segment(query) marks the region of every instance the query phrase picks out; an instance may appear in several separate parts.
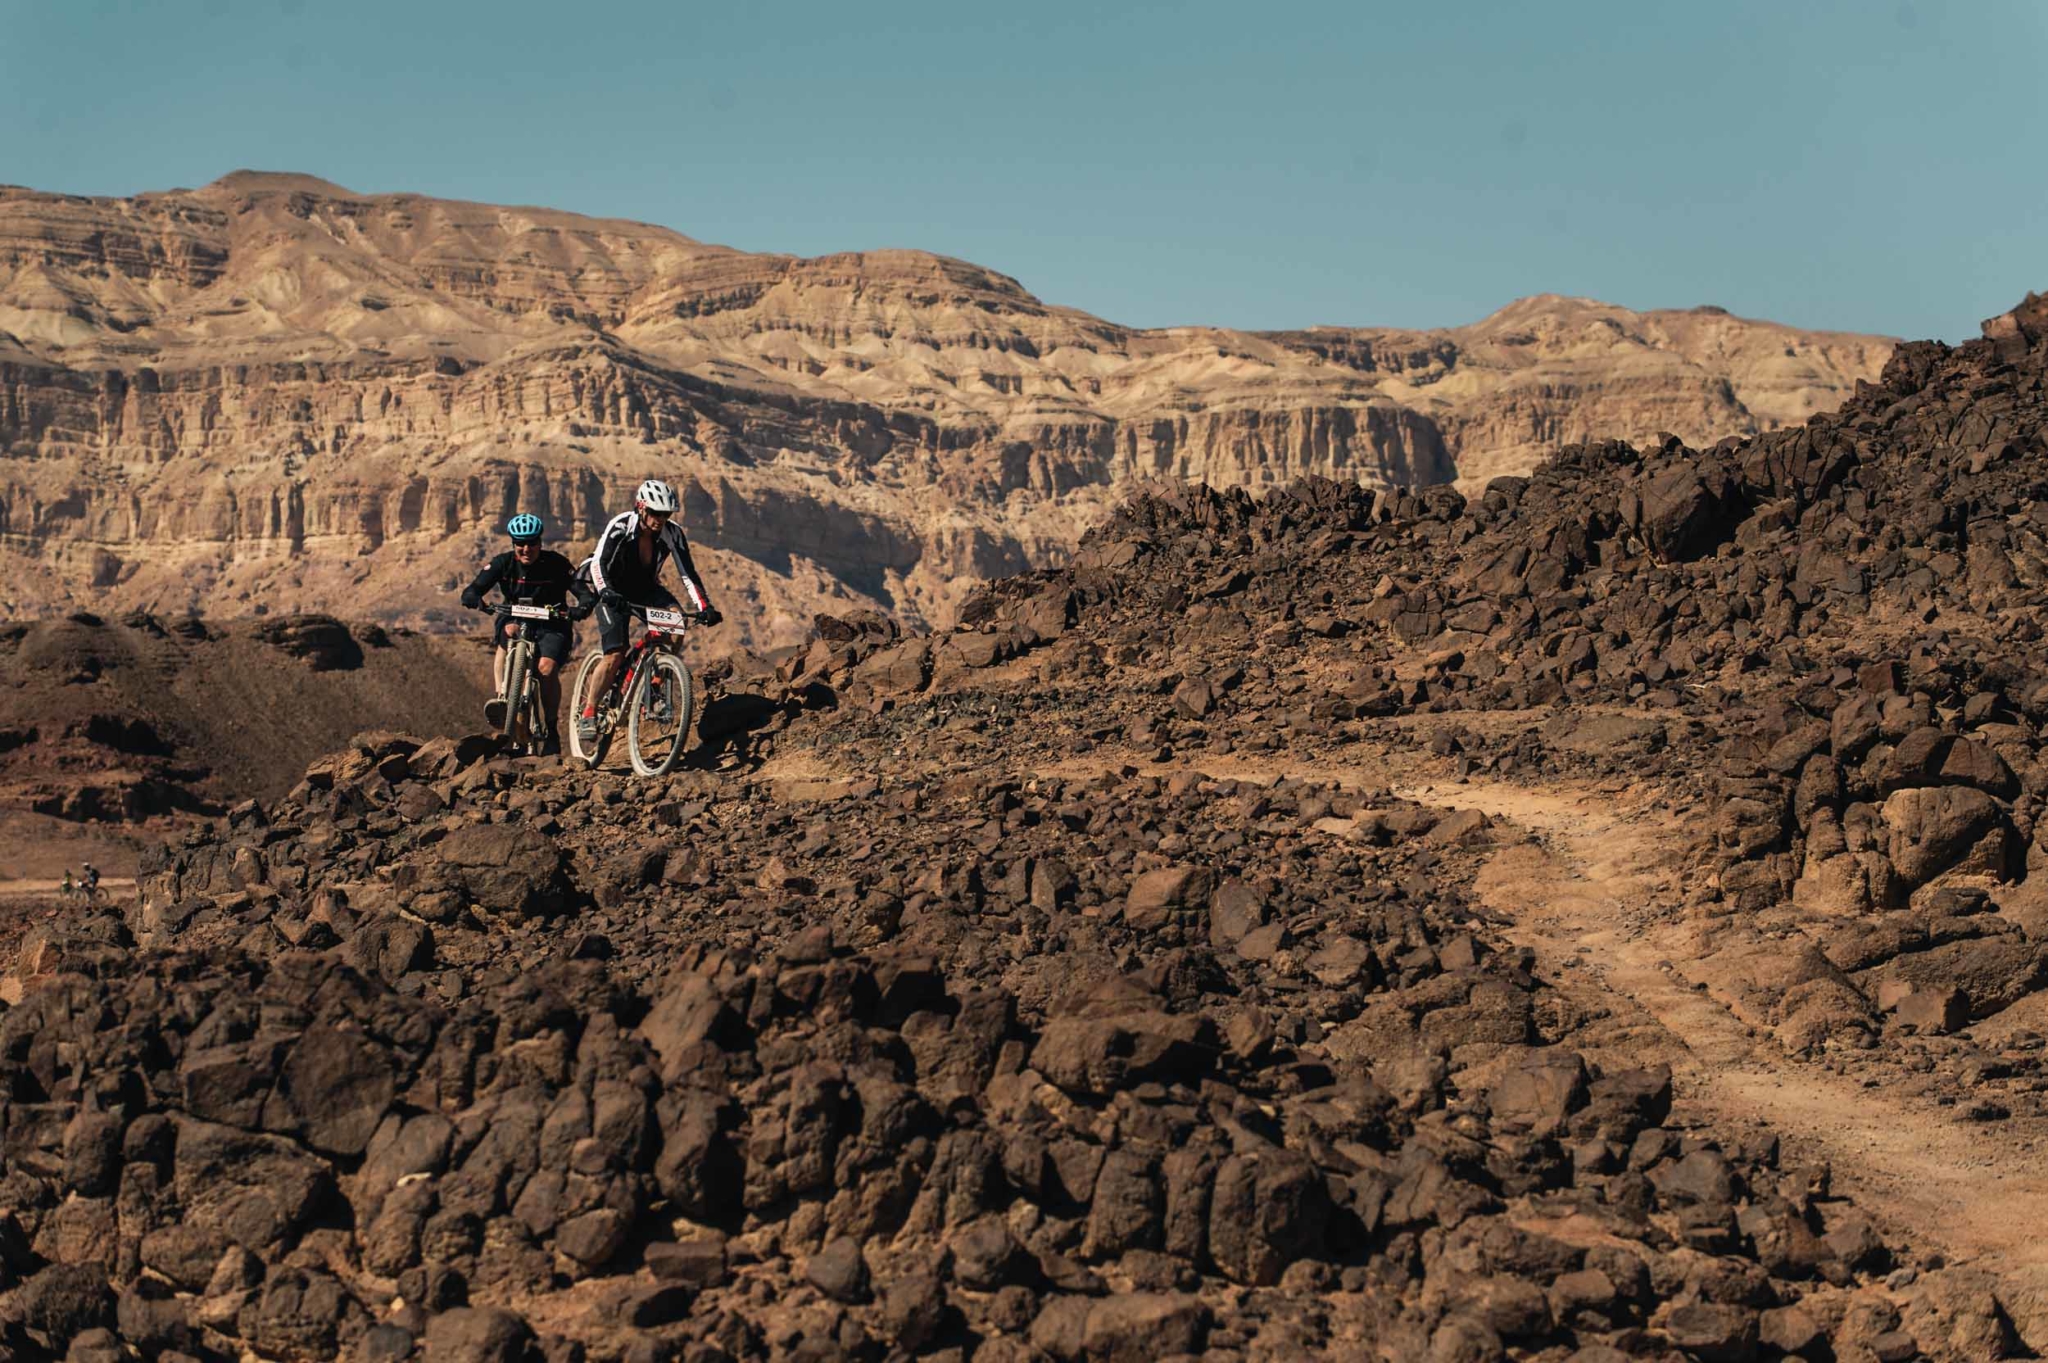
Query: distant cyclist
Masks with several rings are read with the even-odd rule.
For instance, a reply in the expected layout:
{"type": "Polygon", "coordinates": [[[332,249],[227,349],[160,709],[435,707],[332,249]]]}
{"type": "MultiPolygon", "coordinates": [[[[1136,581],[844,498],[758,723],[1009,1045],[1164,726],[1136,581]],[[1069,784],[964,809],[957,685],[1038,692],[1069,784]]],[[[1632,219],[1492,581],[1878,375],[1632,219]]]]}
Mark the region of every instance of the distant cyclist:
{"type": "Polygon", "coordinates": [[[633,509],[611,519],[600,535],[593,553],[578,570],[597,594],[596,619],[603,658],[584,697],[584,710],[577,720],[579,736],[586,742],[596,739],[596,706],[616,675],[626,647],[630,613],[625,606],[677,608],[677,598],[658,582],[664,562],[672,560],[701,625],[716,625],[723,617],[710,603],[707,591],[694,566],[685,535],[673,519],[678,506],[674,490],[662,480],[648,479],[637,488],[633,509]]]}
{"type": "MultiPolygon", "coordinates": [[[[540,547],[545,523],[530,512],[514,516],[506,526],[513,547],[495,556],[461,592],[465,608],[485,609],[485,595],[495,587],[500,590],[506,603],[562,607],[573,593],[577,603],[564,611],[573,620],[589,615],[595,593],[578,578],[575,566],[565,555],[540,547]]],[[[554,733],[560,705],[560,669],[570,647],[570,629],[565,623],[535,622],[537,668],[541,681],[541,698],[550,720],[550,735],[554,733]]],[[[506,703],[497,680],[503,676],[509,619],[496,619],[493,628],[493,695],[485,706],[487,721],[495,728],[503,723],[506,703]]]]}
{"type": "Polygon", "coordinates": [[[91,862],[82,863],[83,874],[82,885],[83,895],[88,904],[95,902],[101,878],[98,870],[91,862]]]}
{"type": "Polygon", "coordinates": [[[67,900],[74,898],[77,894],[77,887],[71,871],[67,866],[65,870],[60,894],[67,900]]]}

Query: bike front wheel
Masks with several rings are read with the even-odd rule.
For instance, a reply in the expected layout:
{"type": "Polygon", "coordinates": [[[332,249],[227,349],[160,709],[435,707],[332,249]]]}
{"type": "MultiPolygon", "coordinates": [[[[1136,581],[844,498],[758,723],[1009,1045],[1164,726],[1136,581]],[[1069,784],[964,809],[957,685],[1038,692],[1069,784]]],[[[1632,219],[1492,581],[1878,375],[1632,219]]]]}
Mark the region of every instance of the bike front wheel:
{"type": "Polygon", "coordinates": [[[568,710],[568,736],[572,756],[587,767],[595,768],[601,760],[608,745],[608,734],[602,731],[587,745],[581,733],[580,719],[591,696],[596,672],[605,656],[599,652],[592,652],[585,657],[578,670],[568,710]]]}
{"type": "Polygon", "coordinates": [[[500,680],[500,694],[505,704],[499,727],[502,735],[517,742],[522,722],[525,698],[530,683],[531,645],[522,639],[513,643],[507,653],[504,675],[500,680]]]}
{"type": "Polygon", "coordinates": [[[661,776],[669,771],[684,751],[694,716],[694,700],[689,674],[679,658],[667,653],[659,653],[649,660],[636,682],[629,706],[628,736],[630,754],[635,771],[642,776],[661,776]]]}
{"type": "Polygon", "coordinates": [[[534,647],[530,655],[531,666],[520,684],[515,705],[525,751],[530,755],[540,756],[548,748],[551,726],[543,695],[543,679],[539,672],[538,648],[534,647]]]}

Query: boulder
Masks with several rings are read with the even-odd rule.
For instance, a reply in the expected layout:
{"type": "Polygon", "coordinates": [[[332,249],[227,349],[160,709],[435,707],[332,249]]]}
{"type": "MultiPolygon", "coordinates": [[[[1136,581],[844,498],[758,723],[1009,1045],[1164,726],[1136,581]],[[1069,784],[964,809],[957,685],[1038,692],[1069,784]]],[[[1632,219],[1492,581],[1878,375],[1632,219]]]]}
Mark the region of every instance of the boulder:
{"type": "Polygon", "coordinates": [[[1159,1359],[1201,1353],[1212,1322],[1211,1308],[1199,1298],[1175,1293],[1128,1293],[1099,1300],[1087,1309],[1081,1337],[1081,1353],[1092,1363],[1158,1363],[1159,1359]]]}
{"type": "Polygon", "coordinates": [[[1210,1254],[1223,1276],[1247,1286],[1273,1286],[1291,1263],[1320,1249],[1331,1211],[1327,1185],[1312,1163],[1298,1152],[1277,1149],[1225,1159],[1217,1169],[1211,1197],[1207,1240],[1210,1254]]]}
{"type": "Polygon", "coordinates": [[[1583,1061],[1575,1052],[1543,1052],[1531,1061],[1508,1072],[1489,1090],[1488,1099],[1496,1129],[1545,1139],[1562,1132],[1572,1112],[1586,1103],[1588,1078],[1583,1061]]]}
{"type": "Polygon", "coordinates": [[[490,911],[517,916],[548,912],[560,907],[565,897],[561,852],[553,840],[527,824],[468,824],[450,833],[433,849],[440,862],[475,903],[490,911]]]}
{"type": "Polygon", "coordinates": [[[461,1307],[436,1314],[427,1324],[424,1342],[424,1363],[537,1363],[539,1351],[532,1332],[523,1317],[505,1309],[461,1307]]]}
{"type": "Polygon", "coordinates": [[[1998,825],[2002,814],[1996,801],[1988,794],[1972,787],[1920,787],[1895,791],[1885,801],[1881,815],[1889,835],[1888,856],[1901,879],[1911,885],[1923,884],[1961,861],[1984,835],[1998,825]]]}
{"type": "Polygon", "coordinates": [[[1725,536],[1732,520],[1722,499],[1693,466],[1680,465],[1649,478],[1635,495],[1639,498],[1639,523],[1642,536],[1653,552],[1667,561],[1685,561],[1707,552],[1725,536]]]}
{"type": "Polygon", "coordinates": [[[865,683],[877,694],[883,696],[905,696],[923,691],[930,682],[932,673],[932,652],[929,640],[919,638],[876,651],[855,669],[855,678],[865,683]]]}
{"type": "Polygon", "coordinates": [[[1152,931],[1164,927],[1176,913],[1206,908],[1212,883],[1212,871],[1203,866],[1175,866],[1140,873],[1134,880],[1125,905],[1124,922],[1139,931],[1152,931]]]}
{"type": "Polygon", "coordinates": [[[808,1259],[804,1270],[806,1280],[831,1300],[855,1306],[866,1301],[869,1294],[869,1272],[859,1243],[851,1238],[841,1237],[830,1242],[808,1259]]]}
{"type": "Polygon", "coordinates": [[[173,1186],[183,1211],[185,1224],[200,1232],[214,1232],[262,1257],[273,1250],[311,1218],[335,1189],[330,1167],[287,1139],[189,1119],[178,1121],[173,1186]]]}
{"type": "Polygon", "coordinates": [[[1925,1035],[1949,1035],[1967,1026],[1970,1019],[1969,1000],[1962,990],[1952,989],[1919,989],[1911,991],[1898,1001],[1893,1011],[1898,1021],[1925,1035]]]}
{"type": "Polygon", "coordinates": [[[1210,714],[1216,703],[1212,687],[1205,678],[1191,677],[1182,681],[1175,689],[1171,698],[1176,708],[1185,718],[1199,720],[1210,714]]]}
{"type": "Polygon", "coordinates": [[[356,1031],[347,1031],[318,1022],[301,1034],[281,1067],[279,1090],[305,1142],[317,1151],[338,1156],[363,1155],[397,1093],[398,1071],[387,1051],[356,1031]]]}
{"type": "Polygon", "coordinates": [[[1212,896],[1209,917],[1209,937],[1212,945],[1220,951],[1233,948],[1251,933],[1264,925],[1270,913],[1264,897],[1240,880],[1233,878],[1224,882],[1212,896]]]}

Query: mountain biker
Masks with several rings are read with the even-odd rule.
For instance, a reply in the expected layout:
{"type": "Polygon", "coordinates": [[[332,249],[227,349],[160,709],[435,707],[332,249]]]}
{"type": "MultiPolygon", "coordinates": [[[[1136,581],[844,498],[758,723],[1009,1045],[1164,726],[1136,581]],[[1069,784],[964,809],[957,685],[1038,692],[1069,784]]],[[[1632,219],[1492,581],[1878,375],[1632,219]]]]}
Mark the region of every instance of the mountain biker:
{"type": "Polygon", "coordinates": [[[647,479],[637,488],[633,509],[611,519],[601,533],[592,554],[579,569],[597,595],[596,618],[602,658],[584,698],[584,710],[577,720],[579,738],[588,743],[596,738],[596,706],[618,672],[625,651],[630,614],[625,604],[673,609],[680,603],[658,580],[664,561],[673,560],[701,625],[716,625],[723,617],[709,602],[708,593],[694,566],[686,538],[673,519],[678,503],[672,487],[658,479],[647,479]]]}
{"type": "Polygon", "coordinates": [[[91,862],[86,862],[81,864],[83,869],[82,888],[84,897],[89,904],[95,901],[100,881],[100,872],[91,862]]]}
{"type": "MultiPolygon", "coordinates": [[[[465,608],[486,609],[484,595],[496,586],[507,603],[561,607],[571,593],[578,603],[565,609],[570,620],[580,620],[590,614],[595,594],[579,579],[575,565],[563,554],[540,547],[545,523],[533,513],[515,515],[506,526],[513,547],[490,560],[460,595],[465,608]]],[[[560,667],[571,645],[568,625],[554,621],[531,621],[543,704],[549,716],[551,737],[560,706],[560,667]]],[[[504,676],[506,638],[515,622],[500,618],[493,625],[493,679],[504,676]]],[[[501,693],[486,701],[486,719],[495,727],[503,723],[506,701],[501,693]]],[[[505,689],[494,684],[494,693],[505,689]]]]}

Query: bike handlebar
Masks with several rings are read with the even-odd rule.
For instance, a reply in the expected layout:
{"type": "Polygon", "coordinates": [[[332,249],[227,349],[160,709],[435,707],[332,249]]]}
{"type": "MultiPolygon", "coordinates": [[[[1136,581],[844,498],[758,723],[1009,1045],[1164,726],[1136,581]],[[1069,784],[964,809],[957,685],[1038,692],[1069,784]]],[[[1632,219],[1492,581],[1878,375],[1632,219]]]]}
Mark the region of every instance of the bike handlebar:
{"type": "MultiPolygon", "coordinates": [[[[478,604],[474,609],[481,613],[488,613],[507,618],[512,618],[512,606],[516,604],[526,606],[530,609],[536,608],[529,603],[486,603],[478,604]]],[[[548,619],[567,620],[569,616],[566,608],[556,605],[537,607],[548,611],[548,619]]],[[[529,616],[520,618],[533,619],[529,616]]]]}
{"type": "Polygon", "coordinates": [[[696,620],[703,612],[684,610],[677,608],[649,606],[625,600],[621,598],[620,602],[633,616],[644,620],[647,612],[652,609],[672,610],[690,620],[696,620]]]}

